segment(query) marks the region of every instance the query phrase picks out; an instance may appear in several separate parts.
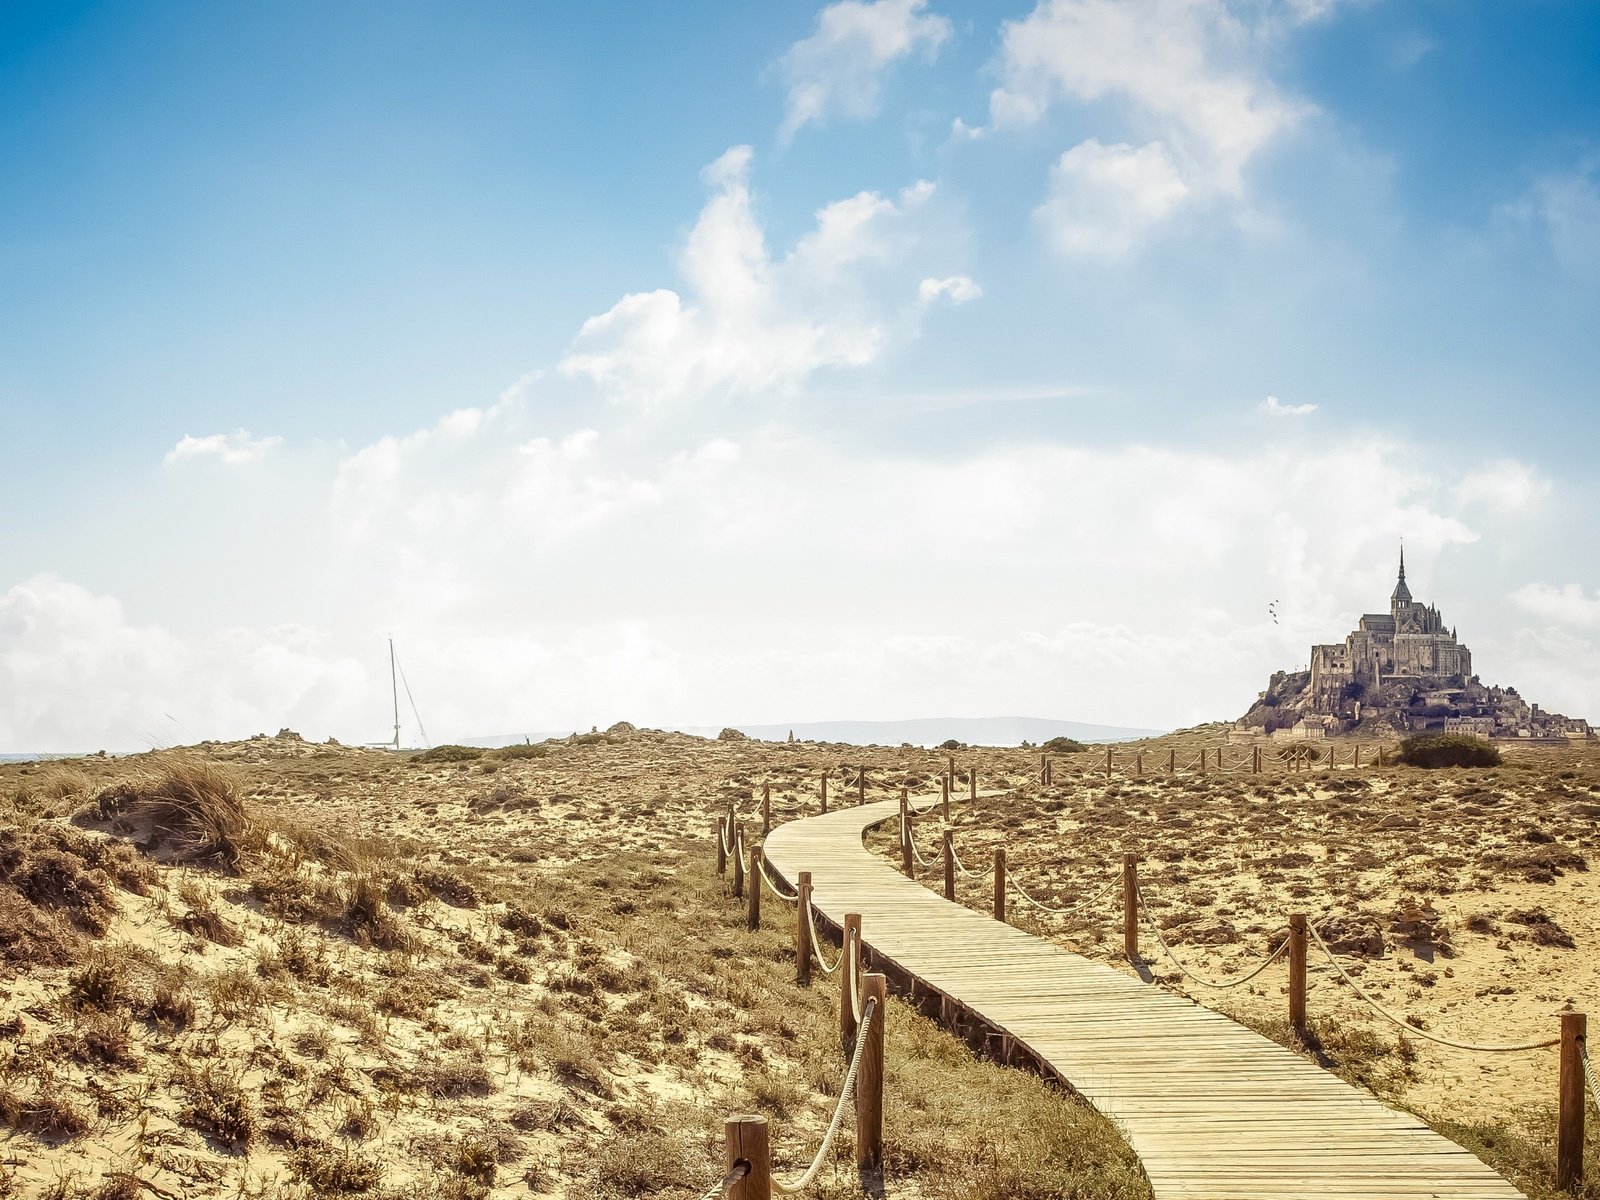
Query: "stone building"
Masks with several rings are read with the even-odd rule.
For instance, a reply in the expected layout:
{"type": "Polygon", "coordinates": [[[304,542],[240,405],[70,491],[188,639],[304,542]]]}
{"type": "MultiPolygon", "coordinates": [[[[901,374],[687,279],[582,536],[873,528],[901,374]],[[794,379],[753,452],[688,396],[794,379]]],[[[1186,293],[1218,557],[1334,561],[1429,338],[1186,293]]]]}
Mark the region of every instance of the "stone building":
{"type": "Polygon", "coordinates": [[[1310,666],[1310,687],[1313,699],[1324,712],[1337,710],[1341,698],[1350,692],[1363,693],[1400,677],[1425,681],[1450,680],[1461,682],[1472,675],[1471,651],[1458,641],[1454,629],[1446,629],[1438,608],[1415,601],[1407,585],[1402,548],[1397,583],[1391,596],[1388,614],[1365,614],[1343,643],[1312,646],[1310,666]]]}

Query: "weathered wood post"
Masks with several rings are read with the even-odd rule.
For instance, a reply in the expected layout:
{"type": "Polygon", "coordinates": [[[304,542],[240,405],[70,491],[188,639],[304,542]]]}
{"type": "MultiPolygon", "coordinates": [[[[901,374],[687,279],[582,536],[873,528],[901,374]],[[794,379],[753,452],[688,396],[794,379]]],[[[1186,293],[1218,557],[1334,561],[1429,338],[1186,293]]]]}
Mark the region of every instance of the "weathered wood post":
{"type": "Polygon", "coordinates": [[[1199,772],[1202,776],[1206,774],[1207,770],[1207,763],[1209,752],[1206,748],[1202,747],[1199,756],[1199,772]]]}
{"type": "Polygon", "coordinates": [[[1136,777],[1143,779],[1143,752],[1141,750],[1136,752],[1135,759],[1135,769],[1136,777]]]}
{"type": "Polygon", "coordinates": [[[995,920],[1003,922],[1006,920],[1006,852],[1003,846],[995,848],[993,864],[993,911],[995,920]]]}
{"type": "Polygon", "coordinates": [[[1360,761],[1361,747],[1358,742],[1354,747],[1353,754],[1353,769],[1359,769],[1361,764],[1360,761]]]}
{"type": "Polygon", "coordinates": [[[715,844],[716,870],[719,876],[725,875],[727,866],[726,838],[723,820],[719,818],[713,821],[713,837],[715,844]]]}
{"type": "Polygon", "coordinates": [[[944,876],[944,896],[946,900],[955,901],[956,897],[956,878],[952,837],[952,831],[947,827],[943,832],[942,839],[943,868],[944,876]]]}
{"type": "Polygon", "coordinates": [[[1377,764],[1380,768],[1386,765],[1385,758],[1385,749],[1381,744],[1378,748],[1378,759],[1377,764]]]}
{"type": "Polygon", "coordinates": [[[948,824],[950,820],[950,801],[951,783],[949,775],[944,775],[942,779],[941,800],[943,821],[948,824]]]}
{"type": "Polygon", "coordinates": [[[820,802],[820,811],[824,814],[828,812],[828,785],[830,772],[825,770],[821,773],[820,802]]]}
{"type": "Polygon", "coordinates": [[[1289,966],[1289,1023],[1296,1033],[1303,1038],[1306,1033],[1306,987],[1307,935],[1306,914],[1296,913],[1289,917],[1289,966]]]}
{"type": "Polygon", "coordinates": [[[1175,749],[1169,749],[1168,764],[1169,775],[1176,775],[1175,754],[1175,749]]]}
{"type": "Polygon", "coordinates": [[[733,825],[731,829],[729,841],[732,848],[732,860],[733,864],[732,879],[732,894],[735,899],[743,898],[745,881],[745,867],[743,858],[740,852],[742,837],[742,829],[737,825],[733,825]]]}
{"type": "Polygon", "coordinates": [[[769,781],[763,784],[763,791],[761,807],[762,819],[762,835],[763,839],[769,834],[771,821],[771,786],[769,781]]]}
{"type": "Polygon", "coordinates": [[[1219,771],[1224,770],[1223,748],[1219,747],[1216,751],[1216,766],[1219,771]]]}
{"type": "Polygon", "coordinates": [[[947,755],[946,783],[947,790],[953,790],[954,786],[955,772],[955,763],[954,754],[947,755]]]}
{"type": "Polygon", "coordinates": [[[1556,1182],[1557,1189],[1576,1192],[1583,1180],[1583,1154],[1585,1111],[1585,1085],[1582,1056],[1586,1041],[1586,1016],[1583,1012],[1561,1013],[1559,1061],[1560,1060],[1556,1182]]]}
{"type": "Polygon", "coordinates": [[[749,1164],[749,1170],[726,1191],[725,1200],[771,1200],[770,1145],[767,1118],[757,1115],[730,1115],[725,1122],[725,1172],[731,1172],[741,1162],[749,1164]]]}
{"type": "Polygon", "coordinates": [[[840,967],[840,1028],[842,1048],[847,1060],[853,1051],[857,1028],[851,993],[853,972],[859,961],[858,947],[861,927],[861,915],[857,913],[846,913],[842,927],[840,967]]]}
{"type": "Polygon", "coordinates": [[[761,898],[762,892],[760,873],[762,869],[762,847],[759,843],[749,847],[749,872],[747,926],[751,931],[760,929],[761,898]]]}
{"type": "Polygon", "coordinates": [[[977,773],[976,766],[969,767],[968,773],[969,791],[969,802],[975,802],[978,798],[978,792],[977,773]]]}
{"type": "Polygon", "coordinates": [[[809,986],[811,979],[811,961],[813,952],[810,934],[810,911],[812,887],[811,871],[799,871],[797,877],[796,977],[797,983],[803,986],[809,986]]]}
{"type": "Polygon", "coordinates": [[[1137,857],[1135,853],[1127,852],[1123,856],[1124,951],[1129,961],[1139,961],[1137,887],[1137,857]]]}
{"type": "Polygon", "coordinates": [[[1105,775],[1108,780],[1112,777],[1112,770],[1113,766],[1112,755],[1112,749],[1109,745],[1106,750],[1105,771],[1105,775]]]}
{"type": "Polygon", "coordinates": [[[867,777],[867,769],[865,765],[861,765],[859,769],[857,783],[858,805],[864,804],[865,800],[865,793],[867,777]]]}
{"type": "Polygon", "coordinates": [[[1262,764],[1261,750],[1258,744],[1252,750],[1252,773],[1257,774],[1261,774],[1262,764]]]}
{"type": "Polygon", "coordinates": [[[902,788],[900,798],[900,832],[902,867],[904,874],[911,879],[915,879],[915,867],[913,855],[913,834],[909,809],[907,789],[902,788]]]}
{"type": "Polygon", "coordinates": [[[872,1001],[876,1001],[871,1014],[856,1083],[857,1147],[857,1167],[862,1170],[878,1172],[882,1169],[883,1084],[884,1080],[884,1034],[886,1023],[887,980],[884,974],[873,972],[862,976],[862,1008],[872,1001]]]}

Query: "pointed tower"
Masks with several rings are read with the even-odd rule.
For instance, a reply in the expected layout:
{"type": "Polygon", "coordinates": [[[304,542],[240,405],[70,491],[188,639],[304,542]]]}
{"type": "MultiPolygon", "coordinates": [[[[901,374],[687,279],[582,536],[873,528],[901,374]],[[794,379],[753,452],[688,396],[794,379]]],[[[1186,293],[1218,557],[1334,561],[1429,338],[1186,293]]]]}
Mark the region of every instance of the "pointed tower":
{"type": "Polygon", "coordinates": [[[1402,543],[1400,554],[1399,568],[1397,585],[1391,596],[1391,613],[1397,613],[1402,606],[1412,603],[1413,598],[1406,582],[1403,547],[1402,543]]]}

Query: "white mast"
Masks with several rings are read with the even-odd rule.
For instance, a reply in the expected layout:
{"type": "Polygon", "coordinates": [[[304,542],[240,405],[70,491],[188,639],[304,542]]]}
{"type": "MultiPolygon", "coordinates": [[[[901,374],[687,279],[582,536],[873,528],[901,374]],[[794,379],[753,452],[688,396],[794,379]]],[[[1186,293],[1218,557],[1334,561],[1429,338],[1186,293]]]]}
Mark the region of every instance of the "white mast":
{"type": "Polygon", "coordinates": [[[400,724],[398,710],[398,696],[396,674],[396,667],[393,641],[392,637],[388,639],[391,664],[391,684],[393,701],[394,723],[393,729],[394,733],[393,744],[394,750],[398,752],[400,748],[400,724]]]}

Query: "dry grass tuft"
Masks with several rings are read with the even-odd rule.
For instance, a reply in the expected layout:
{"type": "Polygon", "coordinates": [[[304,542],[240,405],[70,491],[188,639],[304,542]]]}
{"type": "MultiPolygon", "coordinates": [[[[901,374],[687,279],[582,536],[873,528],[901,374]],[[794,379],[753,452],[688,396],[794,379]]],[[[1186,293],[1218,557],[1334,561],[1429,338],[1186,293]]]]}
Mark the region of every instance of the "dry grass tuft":
{"type": "Polygon", "coordinates": [[[97,795],[94,809],[81,814],[86,820],[95,815],[115,832],[129,836],[158,857],[172,861],[219,864],[231,868],[238,865],[251,833],[251,823],[231,775],[220,767],[196,756],[177,755],[164,758],[159,773],[114,785],[97,795]]]}

